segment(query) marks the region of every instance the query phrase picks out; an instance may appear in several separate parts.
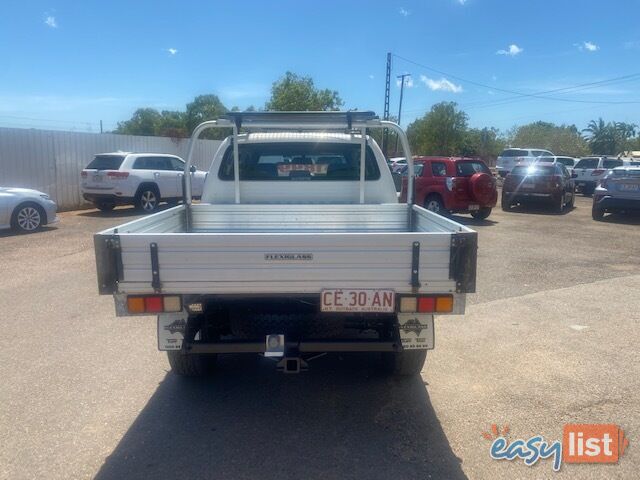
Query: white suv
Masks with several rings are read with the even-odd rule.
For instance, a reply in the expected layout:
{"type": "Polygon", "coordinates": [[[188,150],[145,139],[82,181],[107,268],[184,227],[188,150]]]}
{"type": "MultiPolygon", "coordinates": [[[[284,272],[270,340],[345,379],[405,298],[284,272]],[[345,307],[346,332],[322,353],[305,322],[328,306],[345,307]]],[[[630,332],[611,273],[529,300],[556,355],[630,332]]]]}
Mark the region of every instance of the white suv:
{"type": "Polygon", "coordinates": [[[575,180],[576,188],[584,194],[589,195],[593,194],[595,189],[598,184],[607,174],[608,170],[625,165],[629,165],[631,161],[616,158],[612,158],[604,156],[594,156],[592,157],[585,157],[580,159],[573,168],[573,172],[575,175],[575,180]]]}
{"type": "MultiPolygon", "coordinates": [[[[184,160],[176,156],[164,154],[115,152],[111,153],[98,154],[81,173],[81,188],[84,199],[91,202],[99,209],[105,211],[112,210],[116,205],[133,204],[146,212],[154,212],[162,201],[177,203],[183,195],[184,160]]],[[[207,173],[191,168],[193,197],[201,197],[204,183],[207,173]]]]}
{"type": "Polygon", "coordinates": [[[533,163],[538,157],[545,156],[554,156],[554,154],[547,150],[540,149],[518,148],[508,148],[503,151],[497,159],[496,166],[496,170],[501,177],[506,177],[513,167],[521,163],[533,163]]]}

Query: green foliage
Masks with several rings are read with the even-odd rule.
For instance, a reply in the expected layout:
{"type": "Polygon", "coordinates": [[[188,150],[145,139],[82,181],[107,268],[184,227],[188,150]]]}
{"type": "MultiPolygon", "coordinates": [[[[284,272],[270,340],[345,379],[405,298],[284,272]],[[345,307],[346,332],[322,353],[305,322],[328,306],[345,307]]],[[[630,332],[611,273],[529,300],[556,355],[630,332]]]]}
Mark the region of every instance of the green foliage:
{"type": "Polygon", "coordinates": [[[506,142],[501,136],[499,130],[495,128],[486,128],[480,129],[469,129],[465,134],[461,154],[462,156],[479,157],[489,164],[492,165],[497,157],[506,146],[506,142]]]}
{"type": "MultiPolygon", "coordinates": [[[[205,121],[214,120],[225,114],[228,110],[222,103],[217,95],[210,94],[198,96],[186,106],[186,126],[189,132],[193,132],[196,126],[205,121]]],[[[230,134],[230,130],[224,129],[211,129],[202,133],[200,138],[215,139],[222,139],[230,134]]]]}
{"type": "Polygon", "coordinates": [[[116,133],[135,135],[144,135],[151,136],[156,135],[156,129],[162,115],[156,110],[151,108],[140,108],[135,111],[130,120],[119,122],[115,132],[116,133]]]}
{"type": "Polygon", "coordinates": [[[510,131],[508,136],[509,144],[515,147],[548,149],[556,155],[581,156],[586,155],[589,150],[587,144],[575,125],[557,125],[547,122],[539,121],[514,128],[510,131]]]}
{"type": "Polygon", "coordinates": [[[640,137],[636,139],[637,125],[623,122],[610,122],[606,123],[601,117],[597,120],[591,120],[588,125],[583,131],[586,135],[586,140],[592,153],[603,155],[615,155],[627,150],[633,150],[640,145],[640,137]]]}
{"type": "Polygon", "coordinates": [[[407,129],[407,134],[413,153],[423,155],[440,155],[447,156],[460,155],[464,149],[468,118],[466,114],[457,108],[457,104],[453,102],[442,102],[432,106],[431,110],[422,117],[410,124],[407,129]]]}
{"type": "Polygon", "coordinates": [[[320,90],[316,88],[311,77],[305,76],[300,76],[291,72],[286,72],[286,74],[272,85],[271,96],[270,100],[265,104],[265,110],[278,111],[320,111],[339,110],[343,103],[337,92],[327,89],[320,90]]]}

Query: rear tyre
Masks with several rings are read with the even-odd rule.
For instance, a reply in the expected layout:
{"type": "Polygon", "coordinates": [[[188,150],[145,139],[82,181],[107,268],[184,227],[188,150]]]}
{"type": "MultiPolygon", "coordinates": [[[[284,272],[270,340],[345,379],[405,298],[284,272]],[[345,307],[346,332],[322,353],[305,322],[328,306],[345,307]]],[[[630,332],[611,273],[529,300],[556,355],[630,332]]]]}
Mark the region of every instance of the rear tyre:
{"type": "Polygon", "coordinates": [[[600,208],[596,205],[594,204],[592,208],[592,216],[593,220],[598,221],[602,221],[604,217],[605,211],[604,209],[600,208]]]}
{"type": "Polygon", "coordinates": [[[18,206],[13,212],[11,220],[11,225],[13,229],[21,233],[31,233],[40,230],[42,226],[46,223],[46,215],[42,207],[35,203],[30,202],[18,206]]]}
{"type": "Polygon", "coordinates": [[[595,188],[594,186],[584,186],[582,191],[585,196],[589,196],[593,195],[595,188]]]}
{"type": "Polygon", "coordinates": [[[575,204],[575,193],[573,190],[571,193],[571,199],[567,206],[568,211],[569,210],[571,210],[574,208],[575,204]]]}
{"type": "Polygon", "coordinates": [[[115,203],[101,202],[100,202],[95,204],[96,208],[104,212],[112,211],[115,207],[115,203]]]}
{"type": "Polygon", "coordinates": [[[471,216],[476,219],[481,220],[488,218],[491,213],[492,209],[492,208],[488,207],[484,207],[476,211],[471,212],[471,216]]]}
{"type": "Polygon", "coordinates": [[[427,350],[405,350],[401,352],[386,352],[382,354],[382,359],[383,369],[388,373],[398,376],[411,376],[420,374],[424,366],[426,360],[427,350]]]}
{"type": "Polygon", "coordinates": [[[158,208],[160,203],[160,195],[158,190],[156,186],[150,185],[152,186],[145,186],[141,187],[137,194],[135,199],[136,207],[142,210],[147,213],[151,213],[156,212],[158,208]]]}
{"type": "Polygon", "coordinates": [[[561,194],[558,201],[555,202],[554,207],[554,211],[558,214],[562,214],[564,211],[565,204],[564,199],[564,194],[561,194]]]}
{"type": "Polygon", "coordinates": [[[173,351],[167,351],[168,360],[173,373],[179,376],[190,377],[201,377],[210,374],[214,369],[217,355],[186,354],[179,350],[175,350],[173,351]]]}
{"type": "Polygon", "coordinates": [[[441,197],[438,195],[429,195],[425,201],[424,208],[434,213],[444,216],[448,215],[448,212],[445,207],[441,197]]]}
{"type": "Polygon", "coordinates": [[[503,211],[509,211],[511,208],[511,202],[507,199],[505,194],[503,193],[501,197],[501,207],[503,211]]]}

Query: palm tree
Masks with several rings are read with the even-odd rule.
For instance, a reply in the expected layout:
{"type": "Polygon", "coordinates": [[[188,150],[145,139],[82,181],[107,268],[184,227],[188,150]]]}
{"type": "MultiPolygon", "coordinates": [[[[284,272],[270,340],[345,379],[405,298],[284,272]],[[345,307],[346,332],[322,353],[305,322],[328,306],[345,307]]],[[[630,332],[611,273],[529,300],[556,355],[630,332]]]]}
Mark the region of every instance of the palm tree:
{"type": "Polygon", "coordinates": [[[615,124],[611,123],[605,123],[603,119],[599,117],[598,121],[591,120],[588,125],[582,132],[587,134],[586,138],[593,154],[612,154],[617,153],[616,130],[615,124]]]}

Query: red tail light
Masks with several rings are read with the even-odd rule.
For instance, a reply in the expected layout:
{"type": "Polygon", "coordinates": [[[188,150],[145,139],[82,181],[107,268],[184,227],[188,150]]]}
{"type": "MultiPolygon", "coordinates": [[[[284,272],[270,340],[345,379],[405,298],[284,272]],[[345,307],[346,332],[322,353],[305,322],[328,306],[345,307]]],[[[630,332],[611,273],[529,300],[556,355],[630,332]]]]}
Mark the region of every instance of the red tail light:
{"type": "Polygon", "coordinates": [[[594,176],[598,176],[605,172],[605,170],[603,169],[594,169],[591,175],[594,176]]]}
{"type": "Polygon", "coordinates": [[[88,176],[88,172],[84,171],[81,172],[81,177],[84,178],[86,178],[88,176]]]}
{"type": "Polygon", "coordinates": [[[113,178],[126,178],[129,176],[129,172],[112,171],[108,171],[110,172],[107,172],[107,176],[113,178]]]}

